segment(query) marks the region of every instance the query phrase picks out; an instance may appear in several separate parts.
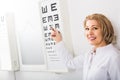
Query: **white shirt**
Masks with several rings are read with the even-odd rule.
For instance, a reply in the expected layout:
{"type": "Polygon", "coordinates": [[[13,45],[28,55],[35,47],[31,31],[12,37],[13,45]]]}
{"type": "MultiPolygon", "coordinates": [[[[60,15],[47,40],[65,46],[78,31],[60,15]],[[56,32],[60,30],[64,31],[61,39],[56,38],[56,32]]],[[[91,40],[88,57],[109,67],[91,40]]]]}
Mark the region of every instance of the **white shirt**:
{"type": "Polygon", "coordinates": [[[74,58],[65,47],[63,42],[62,41],[60,42],[57,44],[56,43],[55,49],[56,53],[60,56],[61,56],[68,68],[74,69],[81,68],[79,67],[83,66],[83,80],[120,80],[120,54],[118,54],[119,52],[112,44],[106,45],[108,46],[101,47],[96,49],[96,54],[92,53],[94,52],[90,50],[90,51],[87,52],[89,53],[86,53],[84,58],[80,56],[74,58]]]}

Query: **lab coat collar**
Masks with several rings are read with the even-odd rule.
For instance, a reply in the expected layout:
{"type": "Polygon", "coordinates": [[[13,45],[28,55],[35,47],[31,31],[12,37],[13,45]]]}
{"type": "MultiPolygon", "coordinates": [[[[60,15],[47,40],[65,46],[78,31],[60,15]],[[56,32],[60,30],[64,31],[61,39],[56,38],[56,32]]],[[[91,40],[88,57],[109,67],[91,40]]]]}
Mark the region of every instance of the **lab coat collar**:
{"type": "Polygon", "coordinates": [[[96,48],[96,49],[95,51],[93,46],[91,53],[95,55],[99,54],[100,53],[102,52],[100,51],[105,51],[110,49],[110,48],[114,46],[112,44],[108,44],[108,45],[102,47],[96,48]]]}

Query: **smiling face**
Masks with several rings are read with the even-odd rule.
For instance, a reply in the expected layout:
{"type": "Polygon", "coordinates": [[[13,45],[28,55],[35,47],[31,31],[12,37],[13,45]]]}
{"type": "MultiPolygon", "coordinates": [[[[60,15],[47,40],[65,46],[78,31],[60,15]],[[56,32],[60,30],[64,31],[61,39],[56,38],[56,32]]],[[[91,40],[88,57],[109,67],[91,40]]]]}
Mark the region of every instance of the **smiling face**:
{"type": "Polygon", "coordinates": [[[102,30],[97,21],[95,20],[87,20],[86,23],[85,30],[85,34],[87,38],[89,43],[94,46],[97,47],[101,47],[106,45],[106,43],[104,39],[103,38],[102,34],[102,30]]]}

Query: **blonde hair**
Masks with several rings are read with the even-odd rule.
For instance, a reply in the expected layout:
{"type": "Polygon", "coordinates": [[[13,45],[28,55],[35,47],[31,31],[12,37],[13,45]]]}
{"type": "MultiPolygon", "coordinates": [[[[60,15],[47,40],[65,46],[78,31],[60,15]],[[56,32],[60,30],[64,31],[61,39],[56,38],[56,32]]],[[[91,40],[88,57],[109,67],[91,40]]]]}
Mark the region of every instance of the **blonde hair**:
{"type": "Polygon", "coordinates": [[[86,26],[86,22],[89,20],[96,20],[101,28],[102,30],[103,41],[104,39],[107,45],[108,44],[112,43],[114,35],[114,32],[113,27],[109,19],[105,16],[102,14],[98,14],[97,13],[89,15],[85,18],[84,23],[84,28],[86,26]]]}

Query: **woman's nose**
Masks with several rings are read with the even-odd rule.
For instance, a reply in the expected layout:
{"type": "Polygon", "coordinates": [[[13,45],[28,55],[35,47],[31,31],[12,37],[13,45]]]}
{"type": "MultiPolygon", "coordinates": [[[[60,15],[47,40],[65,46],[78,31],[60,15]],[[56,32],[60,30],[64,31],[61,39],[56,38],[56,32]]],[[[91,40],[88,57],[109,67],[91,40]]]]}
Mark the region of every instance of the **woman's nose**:
{"type": "Polygon", "coordinates": [[[88,31],[88,34],[93,34],[93,32],[90,28],[88,31]]]}

